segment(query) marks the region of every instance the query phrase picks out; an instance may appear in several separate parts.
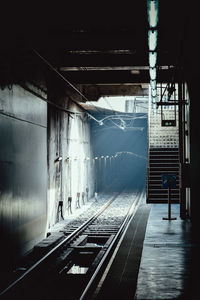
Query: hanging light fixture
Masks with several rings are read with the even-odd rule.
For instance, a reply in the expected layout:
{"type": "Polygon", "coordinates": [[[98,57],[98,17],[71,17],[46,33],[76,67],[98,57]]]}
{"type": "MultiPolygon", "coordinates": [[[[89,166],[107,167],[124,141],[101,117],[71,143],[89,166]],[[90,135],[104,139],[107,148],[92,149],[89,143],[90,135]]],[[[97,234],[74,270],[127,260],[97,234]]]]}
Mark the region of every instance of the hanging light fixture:
{"type": "Polygon", "coordinates": [[[152,103],[155,104],[156,104],[156,96],[152,97],[152,103]]]}
{"type": "Polygon", "coordinates": [[[151,81],[152,80],[156,80],[156,68],[154,67],[155,68],[150,68],[149,71],[151,81]]]}
{"type": "Polygon", "coordinates": [[[151,28],[156,28],[158,23],[158,0],[148,0],[147,3],[147,11],[149,26],[151,28]]]}
{"type": "Polygon", "coordinates": [[[149,51],[155,51],[157,46],[157,37],[158,33],[157,30],[149,30],[148,33],[148,41],[149,51]]]}
{"type": "Polygon", "coordinates": [[[153,68],[156,66],[157,60],[157,53],[155,52],[149,52],[149,65],[152,69],[153,68]]]}
{"type": "Polygon", "coordinates": [[[150,80],[150,83],[151,89],[156,89],[156,80],[150,80]]]}
{"type": "Polygon", "coordinates": [[[156,97],[157,96],[157,92],[156,89],[152,89],[151,92],[152,97],[156,97]]]}
{"type": "Polygon", "coordinates": [[[147,0],[147,14],[149,26],[148,35],[149,58],[149,66],[150,86],[150,97],[153,104],[153,108],[156,108],[157,92],[156,80],[157,54],[156,49],[157,51],[157,45],[158,29],[157,31],[158,23],[159,12],[158,7],[158,0],[147,0]]]}

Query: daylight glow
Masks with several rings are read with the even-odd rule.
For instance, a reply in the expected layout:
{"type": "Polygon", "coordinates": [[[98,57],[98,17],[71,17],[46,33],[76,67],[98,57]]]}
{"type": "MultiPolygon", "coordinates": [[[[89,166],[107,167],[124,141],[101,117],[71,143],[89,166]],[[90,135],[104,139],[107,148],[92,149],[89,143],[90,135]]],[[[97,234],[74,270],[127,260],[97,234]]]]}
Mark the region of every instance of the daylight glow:
{"type": "MultiPolygon", "coordinates": [[[[97,107],[105,108],[106,109],[113,110],[121,112],[125,112],[125,101],[128,100],[133,100],[136,98],[133,96],[115,96],[111,97],[107,96],[108,97],[102,97],[96,102],[90,102],[87,104],[91,104],[97,107]]],[[[99,124],[99,125],[103,125],[100,121],[99,124]]]]}

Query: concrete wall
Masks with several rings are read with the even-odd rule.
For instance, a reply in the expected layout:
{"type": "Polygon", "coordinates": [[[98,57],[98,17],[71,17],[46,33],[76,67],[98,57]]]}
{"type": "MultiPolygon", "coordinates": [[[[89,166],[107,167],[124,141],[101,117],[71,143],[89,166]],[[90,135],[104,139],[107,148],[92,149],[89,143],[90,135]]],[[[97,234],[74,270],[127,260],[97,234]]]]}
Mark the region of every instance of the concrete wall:
{"type": "Polygon", "coordinates": [[[190,179],[191,195],[190,193],[191,201],[191,216],[193,224],[194,224],[193,229],[195,228],[197,232],[196,231],[196,236],[199,236],[199,220],[200,212],[199,189],[200,184],[199,179],[200,157],[200,149],[199,136],[200,131],[199,112],[198,100],[199,88],[199,79],[196,80],[188,81],[188,91],[190,102],[190,129],[189,127],[190,133],[190,179]]]}
{"type": "MultiPolygon", "coordinates": [[[[71,104],[67,98],[62,100],[62,106],[65,104],[70,110],[77,113],[69,114],[58,109],[50,105],[48,108],[48,170],[49,177],[48,188],[48,228],[52,226],[57,222],[61,220],[61,214],[59,211],[59,201],[63,201],[63,217],[67,216],[69,212],[68,209],[68,197],[72,196],[72,214],[76,209],[77,192],[86,192],[86,187],[89,187],[89,197],[93,196],[94,190],[94,171],[92,161],[93,154],[90,143],[90,125],[87,117],[75,104],[71,104]],[[62,160],[56,161],[57,157],[62,157],[62,160]]],[[[83,205],[82,200],[79,204],[83,205]]]]}
{"type": "MultiPolygon", "coordinates": [[[[70,114],[49,104],[17,85],[13,85],[13,87],[0,90],[0,229],[0,234],[5,243],[1,249],[2,255],[9,253],[9,259],[11,263],[19,256],[28,251],[46,235],[48,229],[61,219],[59,202],[63,200],[63,217],[68,216],[68,197],[72,196],[72,214],[76,209],[77,192],[86,193],[86,188],[89,188],[89,198],[94,195],[94,168],[90,137],[90,123],[86,114],[67,98],[60,95],[51,97],[51,90],[49,98],[62,107],[66,107],[75,113],[70,114]],[[60,162],[55,160],[62,156],[60,162]]],[[[59,94],[57,88],[54,94],[59,94]]],[[[82,200],[79,205],[84,205],[82,200]]]]}
{"type": "Polygon", "coordinates": [[[3,238],[4,243],[1,247],[1,252],[8,254],[10,263],[15,259],[12,256],[26,252],[37,242],[44,237],[46,228],[47,194],[47,155],[46,138],[47,116],[47,110],[46,103],[37,97],[26,91],[19,86],[15,85],[9,89],[0,90],[0,217],[1,239],[3,238]]]}
{"type": "MultiPolygon", "coordinates": [[[[178,122],[178,110],[177,108],[176,115],[176,126],[162,126],[161,121],[161,106],[157,109],[156,110],[156,115],[153,110],[152,108],[150,112],[149,129],[149,147],[152,148],[177,148],[179,147],[179,143],[178,122]]],[[[175,118],[174,106],[168,107],[170,106],[164,106],[163,109],[163,113],[164,119],[169,120],[174,120],[175,118]]]]}

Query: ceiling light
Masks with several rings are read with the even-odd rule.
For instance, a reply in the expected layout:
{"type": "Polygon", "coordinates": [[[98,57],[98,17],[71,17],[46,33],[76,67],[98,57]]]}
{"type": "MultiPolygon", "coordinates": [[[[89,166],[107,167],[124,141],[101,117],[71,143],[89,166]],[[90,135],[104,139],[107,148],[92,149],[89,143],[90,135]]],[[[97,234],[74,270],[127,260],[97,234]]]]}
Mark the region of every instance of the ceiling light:
{"type": "Polygon", "coordinates": [[[152,89],[151,92],[152,97],[156,97],[157,93],[156,89],[152,89]]]}
{"type": "Polygon", "coordinates": [[[150,68],[149,70],[150,78],[151,80],[155,80],[156,78],[156,68],[150,68]]]}
{"type": "Polygon", "coordinates": [[[155,52],[149,52],[149,65],[152,69],[153,68],[156,66],[157,58],[157,53],[155,52]]]}
{"type": "Polygon", "coordinates": [[[148,0],[147,6],[148,20],[150,28],[153,28],[157,27],[158,21],[158,0],[148,0]]]}
{"type": "Polygon", "coordinates": [[[155,50],[157,46],[157,34],[158,34],[157,30],[149,30],[148,33],[148,40],[149,50],[151,51],[155,51],[155,50]]]}
{"type": "Polygon", "coordinates": [[[156,103],[156,96],[152,96],[152,103],[156,103]]]}
{"type": "Polygon", "coordinates": [[[150,83],[152,89],[156,89],[156,80],[151,80],[150,83]]]}

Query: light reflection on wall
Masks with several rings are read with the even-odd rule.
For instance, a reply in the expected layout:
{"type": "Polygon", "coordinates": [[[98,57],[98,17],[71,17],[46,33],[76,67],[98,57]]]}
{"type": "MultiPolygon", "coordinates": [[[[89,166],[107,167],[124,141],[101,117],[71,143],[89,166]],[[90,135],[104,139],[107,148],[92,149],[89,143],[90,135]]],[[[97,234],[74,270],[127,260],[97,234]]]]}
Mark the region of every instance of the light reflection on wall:
{"type": "MultiPolygon", "coordinates": [[[[61,210],[58,203],[63,202],[62,208],[63,218],[67,217],[71,213],[68,207],[68,197],[72,197],[71,208],[72,206],[72,213],[75,213],[76,207],[77,193],[86,193],[86,188],[90,188],[88,195],[90,199],[94,194],[94,182],[92,158],[93,157],[90,140],[90,125],[86,116],[75,107],[70,107],[70,109],[78,112],[69,117],[67,114],[58,113],[57,116],[51,119],[49,138],[49,178],[48,201],[48,229],[56,223],[62,220],[61,210]],[[56,160],[59,156],[63,158],[60,161],[56,160]]],[[[83,206],[82,198],[80,195],[80,206],[83,206]]],[[[86,197],[84,199],[86,202],[86,197]]]]}
{"type": "MultiPolygon", "coordinates": [[[[68,196],[72,196],[72,211],[76,209],[76,201],[77,193],[86,193],[86,189],[88,186],[92,186],[92,182],[93,178],[92,173],[92,160],[91,155],[90,142],[89,129],[88,124],[82,122],[82,120],[78,117],[74,117],[71,121],[68,140],[68,174],[67,174],[69,186],[67,188],[68,196]]],[[[66,214],[68,213],[66,209],[66,214]]]]}

